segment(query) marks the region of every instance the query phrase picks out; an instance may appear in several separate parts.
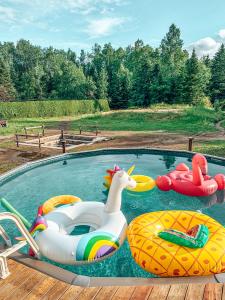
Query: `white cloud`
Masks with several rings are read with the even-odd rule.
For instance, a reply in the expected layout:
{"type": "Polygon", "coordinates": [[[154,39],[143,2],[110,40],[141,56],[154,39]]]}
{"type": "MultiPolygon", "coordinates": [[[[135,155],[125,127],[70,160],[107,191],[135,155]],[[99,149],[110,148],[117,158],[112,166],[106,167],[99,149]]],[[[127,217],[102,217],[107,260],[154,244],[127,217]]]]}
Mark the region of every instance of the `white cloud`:
{"type": "Polygon", "coordinates": [[[16,19],[16,11],[15,13],[14,9],[10,8],[11,7],[0,6],[0,21],[6,23],[13,23],[16,19]]]}
{"type": "Polygon", "coordinates": [[[205,37],[207,38],[203,38],[191,44],[188,48],[189,51],[190,49],[190,53],[194,48],[196,50],[196,54],[200,57],[205,56],[203,55],[208,55],[211,57],[213,57],[218,50],[221,45],[221,43],[210,37],[205,37]]]}
{"type": "Polygon", "coordinates": [[[119,26],[125,22],[125,19],[123,18],[113,17],[111,18],[105,18],[94,20],[89,21],[89,24],[86,30],[85,30],[88,34],[90,38],[96,38],[109,35],[113,30],[114,29],[119,26]]]}
{"type": "Polygon", "coordinates": [[[221,29],[218,34],[220,38],[225,39],[225,29],[221,29]]]}

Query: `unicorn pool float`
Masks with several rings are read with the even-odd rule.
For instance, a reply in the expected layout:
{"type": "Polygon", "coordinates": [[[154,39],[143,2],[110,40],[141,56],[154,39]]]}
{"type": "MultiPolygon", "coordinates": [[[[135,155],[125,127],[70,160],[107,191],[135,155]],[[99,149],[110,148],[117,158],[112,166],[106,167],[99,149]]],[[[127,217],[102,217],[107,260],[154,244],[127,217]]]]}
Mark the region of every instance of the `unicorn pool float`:
{"type": "Polygon", "coordinates": [[[50,199],[43,204],[38,210],[38,216],[31,227],[30,232],[33,236],[40,249],[41,254],[51,260],[64,264],[71,264],[76,265],[101,260],[113,254],[122,244],[126,236],[127,222],[125,217],[121,210],[121,196],[124,188],[135,188],[136,183],[125,171],[119,170],[113,177],[106,204],[99,202],[82,202],[80,198],[69,195],[58,196],[50,199]],[[86,225],[90,227],[90,232],[78,235],[72,235],[73,230],[79,225],[86,225]]]}
{"type": "Polygon", "coordinates": [[[184,163],[179,164],[174,171],[172,171],[166,175],[162,176],[158,176],[156,179],[156,184],[159,189],[163,191],[173,190],[179,193],[189,196],[193,196],[197,197],[208,196],[218,193],[220,194],[225,192],[225,175],[221,174],[217,174],[214,178],[208,175],[208,166],[206,158],[200,154],[195,154],[192,160],[192,170],[184,163]]]}
{"type": "MultiPolygon", "coordinates": [[[[131,175],[135,168],[134,164],[127,172],[131,177],[132,179],[136,181],[136,186],[135,188],[127,187],[127,189],[133,192],[145,192],[151,190],[155,187],[156,184],[154,179],[148,176],[142,175],[131,175]]],[[[121,171],[121,169],[117,164],[116,166],[115,164],[114,169],[108,169],[107,171],[108,175],[104,176],[104,178],[105,182],[103,183],[106,188],[109,189],[111,185],[114,175],[119,171],[121,171]]]]}

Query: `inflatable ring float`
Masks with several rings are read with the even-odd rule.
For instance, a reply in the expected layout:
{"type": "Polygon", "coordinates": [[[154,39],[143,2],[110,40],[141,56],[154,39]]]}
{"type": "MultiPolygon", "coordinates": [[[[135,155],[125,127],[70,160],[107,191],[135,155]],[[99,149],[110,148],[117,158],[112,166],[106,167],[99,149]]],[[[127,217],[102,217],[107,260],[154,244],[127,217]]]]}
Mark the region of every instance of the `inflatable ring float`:
{"type": "Polygon", "coordinates": [[[58,206],[67,204],[71,204],[82,201],[81,200],[81,199],[75,196],[71,195],[59,195],[61,196],[56,196],[49,199],[43,204],[41,208],[44,215],[47,214],[53,210],[58,206]]]}
{"type": "Polygon", "coordinates": [[[133,220],[128,227],[127,236],[132,255],[137,264],[147,271],[162,277],[179,276],[195,276],[210,275],[225,272],[225,228],[220,224],[209,216],[199,213],[191,211],[160,211],[141,215],[133,220]],[[209,232],[209,237],[208,241],[204,247],[195,249],[177,245],[160,238],[157,234],[163,230],[172,228],[184,232],[199,224],[207,225],[209,232]]]}
{"type": "Polygon", "coordinates": [[[135,180],[137,184],[135,189],[128,188],[129,191],[138,192],[145,192],[150,190],[154,188],[156,184],[155,183],[155,179],[154,181],[151,177],[143,175],[132,175],[131,177],[135,180]]]}
{"type": "Polygon", "coordinates": [[[60,263],[76,265],[102,260],[113,254],[122,244],[126,237],[127,223],[126,219],[121,210],[122,193],[123,189],[128,187],[135,188],[136,182],[124,171],[119,171],[114,175],[106,203],[90,201],[77,201],[71,205],[65,205],[55,208],[56,203],[59,204],[59,199],[64,199],[65,204],[71,203],[71,201],[80,199],[76,197],[72,198],[61,196],[51,199],[44,203],[43,208],[38,208],[38,215],[30,230],[34,238],[40,249],[40,253],[47,258],[60,263]],[[89,232],[82,234],[78,234],[77,230],[78,226],[86,226],[89,232]],[[46,203],[48,203],[48,213],[44,214],[47,210],[46,203]]]}

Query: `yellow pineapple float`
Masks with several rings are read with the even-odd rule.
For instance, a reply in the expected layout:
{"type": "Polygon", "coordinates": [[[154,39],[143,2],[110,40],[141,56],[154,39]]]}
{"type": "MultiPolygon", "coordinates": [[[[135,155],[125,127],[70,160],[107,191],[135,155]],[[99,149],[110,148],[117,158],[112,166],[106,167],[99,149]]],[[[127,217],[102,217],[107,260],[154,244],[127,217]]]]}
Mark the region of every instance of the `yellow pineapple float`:
{"type": "Polygon", "coordinates": [[[197,276],[208,275],[225,272],[225,228],[215,220],[208,216],[197,212],[189,211],[158,211],[160,212],[147,213],[138,217],[131,222],[128,228],[127,236],[133,258],[144,270],[162,277],[179,276],[197,276]],[[158,235],[160,231],[171,228],[185,232],[191,228],[199,224],[203,224],[208,227],[209,233],[209,237],[208,241],[203,248],[199,248],[195,249],[182,246],[172,243],[160,238],[158,235]]]}

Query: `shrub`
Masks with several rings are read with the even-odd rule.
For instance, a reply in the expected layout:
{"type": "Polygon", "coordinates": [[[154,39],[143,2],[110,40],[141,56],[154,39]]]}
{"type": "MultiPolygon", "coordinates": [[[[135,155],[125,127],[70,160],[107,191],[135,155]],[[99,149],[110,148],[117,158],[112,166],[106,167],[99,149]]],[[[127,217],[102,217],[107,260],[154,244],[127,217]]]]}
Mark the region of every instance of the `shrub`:
{"type": "Polygon", "coordinates": [[[4,118],[8,119],[15,118],[21,118],[44,117],[51,117],[70,116],[84,114],[93,113],[101,111],[108,111],[109,109],[108,100],[58,100],[52,101],[54,100],[47,100],[45,101],[36,101],[14,102],[8,102],[0,103],[0,114],[4,118]]]}
{"type": "Polygon", "coordinates": [[[221,100],[216,100],[214,103],[214,107],[216,111],[222,111],[220,110],[225,111],[225,99],[221,100]]]}

